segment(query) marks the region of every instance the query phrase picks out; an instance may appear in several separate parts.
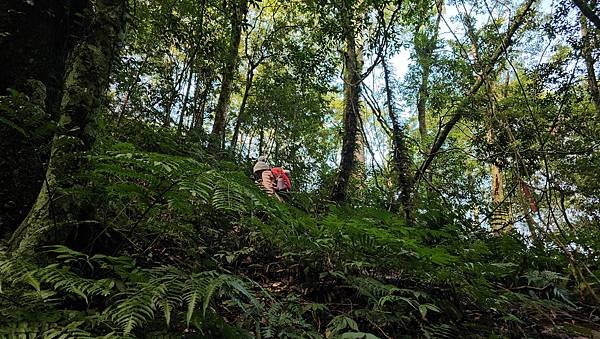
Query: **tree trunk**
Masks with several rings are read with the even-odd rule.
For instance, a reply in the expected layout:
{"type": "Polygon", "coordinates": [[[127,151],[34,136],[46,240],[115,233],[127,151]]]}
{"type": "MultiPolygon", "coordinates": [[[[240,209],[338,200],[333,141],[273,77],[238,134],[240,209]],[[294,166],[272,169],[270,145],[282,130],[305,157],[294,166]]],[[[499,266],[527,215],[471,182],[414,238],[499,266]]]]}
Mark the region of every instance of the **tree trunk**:
{"type": "MultiPolygon", "coordinates": [[[[356,144],[354,152],[354,159],[355,163],[352,172],[352,176],[356,181],[362,185],[358,186],[363,189],[366,181],[366,148],[369,148],[368,144],[366,132],[363,119],[360,115],[360,102],[357,102],[357,118],[359,126],[356,131],[356,144]]],[[[358,42],[355,41],[357,60],[357,69],[359,69],[359,75],[362,71],[363,63],[364,65],[362,46],[362,41],[358,42]]],[[[360,89],[360,83],[359,86],[359,91],[360,89]]],[[[360,91],[358,95],[360,96],[360,91]]]]}
{"type": "MultiPolygon", "coordinates": [[[[81,13],[85,1],[44,1],[2,0],[0,4],[0,51],[0,96],[8,94],[7,88],[15,89],[28,96],[31,103],[44,113],[46,120],[58,120],[60,100],[62,93],[66,59],[73,42],[69,33],[76,35],[82,30],[83,23],[77,22],[75,13],[81,13]]],[[[0,215],[0,237],[9,236],[26,216],[35,201],[42,184],[49,154],[49,145],[51,141],[51,132],[44,136],[38,135],[33,138],[26,138],[16,130],[0,123],[0,215]]],[[[19,125],[27,119],[17,117],[15,123],[19,125]]],[[[7,117],[0,107],[0,116],[7,117]]],[[[19,114],[30,114],[30,112],[19,112],[19,114]]]]}
{"type": "Polygon", "coordinates": [[[359,103],[361,76],[361,70],[357,51],[355,29],[352,23],[354,13],[350,3],[344,0],[341,10],[341,16],[345,46],[344,57],[344,126],[341,155],[340,166],[339,171],[332,190],[331,198],[333,201],[342,202],[347,199],[347,190],[349,182],[355,163],[355,154],[358,125],[359,111],[359,103]]]}
{"type": "Polygon", "coordinates": [[[193,73],[191,69],[190,68],[187,84],[186,91],[180,112],[179,120],[178,125],[178,133],[181,133],[183,128],[183,123],[188,103],[190,90],[192,86],[193,73]]]}
{"type": "MultiPolygon", "coordinates": [[[[357,179],[362,183],[363,183],[366,178],[366,157],[365,148],[367,145],[366,135],[363,133],[365,128],[357,128],[356,141],[356,146],[354,152],[354,159],[355,163],[354,168],[352,172],[352,176],[357,179]]],[[[360,127],[364,127],[361,123],[360,127]]]]}
{"type": "MultiPolygon", "coordinates": [[[[164,109],[165,107],[163,118],[163,127],[168,128],[171,126],[171,113],[173,106],[175,103],[182,83],[188,69],[193,64],[195,55],[195,50],[190,58],[189,63],[184,63],[183,67],[180,73],[177,73],[176,65],[174,70],[176,77],[175,83],[174,83],[170,94],[168,98],[165,102],[164,109]]],[[[169,76],[169,81],[171,81],[171,76],[169,76]]]]}
{"type": "Polygon", "coordinates": [[[222,76],[221,87],[217,104],[215,111],[215,117],[211,134],[210,149],[215,150],[222,149],[223,145],[221,141],[224,138],[227,113],[229,106],[232,89],[233,79],[237,68],[238,62],[239,47],[241,40],[242,27],[248,8],[247,0],[237,0],[237,3],[233,2],[234,7],[232,12],[231,21],[231,37],[229,49],[229,54],[223,69],[222,76]]]}
{"type": "MultiPolygon", "coordinates": [[[[204,124],[204,117],[205,109],[209,94],[212,88],[212,80],[205,80],[205,86],[200,95],[199,98],[195,98],[194,101],[196,102],[194,106],[195,112],[194,110],[193,129],[202,129],[204,124]],[[199,100],[199,104],[197,103],[199,100]]],[[[198,81],[196,91],[198,91],[199,83],[198,81]]]]}
{"type": "Polygon", "coordinates": [[[508,232],[512,229],[512,225],[510,222],[508,206],[505,200],[505,197],[503,185],[503,174],[501,168],[495,164],[491,164],[490,166],[492,197],[492,209],[491,222],[490,222],[492,230],[497,233],[500,232],[508,232]]]}
{"type": "Polygon", "coordinates": [[[589,36],[589,32],[587,23],[587,19],[582,15],[580,18],[581,28],[582,48],[582,52],[585,61],[587,73],[588,89],[592,98],[596,111],[596,115],[600,116],[600,94],[597,81],[594,64],[594,59],[592,54],[591,37],[589,36]]]}
{"type": "Polygon", "coordinates": [[[422,141],[424,139],[427,133],[426,112],[426,107],[429,96],[429,77],[431,72],[433,53],[435,50],[437,43],[439,27],[442,13],[443,0],[436,1],[436,6],[438,13],[435,25],[433,28],[432,36],[428,37],[424,34],[422,35],[425,41],[419,41],[420,30],[423,25],[419,23],[415,31],[414,45],[417,58],[421,67],[421,81],[417,95],[417,106],[419,133],[422,141]]]}
{"type": "Polygon", "coordinates": [[[594,11],[586,2],[587,1],[579,0],[572,0],[574,4],[578,7],[583,15],[595,25],[597,29],[600,29],[600,17],[597,16],[594,11]]]}
{"type": "MultiPolygon", "coordinates": [[[[250,159],[252,147],[252,145],[254,137],[254,131],[251,131],[249,136],[248,139],[247,155],[246,158],[249,159],[250,159]]],[[[260,152],[259,155],[260,157],[260,152]]]]}
{"type": "Polygon", "coordinates": [[[394,100],[389,78],[390,74],[385,57],[381,59],[384,72],[385,89],[388,113],[392,123],[393,161],[397,176],[397,183],[399,191],[399,200],[406,220],[409,225],[413,223],[413,203],[412,199],[413,183],[412,177],[410,173],[410,156],[409,151],[406,145],[406,137],[403,126],[401,126],[393,107],[394,100]]]}
{"type": "Polygon", "coordinates": [[[86,15],[90,22],[86,33],[81,40],[76,43],[67,60],[67,68],[60,110],[59,130],[55,135],[52,143],[50,160],[46,174],[46,179],[34,205],[25,219],[14,233],[9,243],[9,248],[19,253],[30,252],[42,245],[54,243],[64,243],[75,229],[88,227],[95,222],[90,222],[91,213],[88,206],[80,206],[80,202],[73,191],[82,182],[77,182],[77,176],[85,166],[84,155],[94,142],[95,121],[109,82],[111,67],[124,26],[127,4],[125,0],[96,0],[92,6],[90,2],[86,15]]]}
{"type": "MultiPolygon", "coordinates": [[[[503,174],[500,166],[498,165],[499,159],[494,158],[491,162],[490,169],[491,182],[492,212],[490,220],[492,231],[497,233],[502,232],[509,232],[512,228],[512,224],[510,224],[510,219],[509,210],[504,192],[503,174]]],[[[487,141],[488,144],[493,144],[495,139],[494,132],[495,125],[494,120],[496,117],[496,98],[494,90],[494,83],[495,79],[489,79],[485,81],[486,92],[488,100],[487,111],[486,113],[488,122],[487,141]]]]}
{"type": "Polygon", "coordinates": [[[240,103],[239,113],[235,123],[233,135],[231,141],[231,147],[232,151],[235,151],[237,144],[240,129],[242,124],[246,119],[245,113],[245,109],[251,88],[254,75],[254,71],[255,69],[254,65],[250,63],[248,67],[249,67],[246,75],[246,83],[243,95],[241,105],[240,103]]]}
{"type": "MultiPolygon", "coordinates": [[[[470,19],[467,16],[467,34],[471,42],[471,52],[476,73],[475,82],[482,81],[487,99],[486,111],[485,113],[487,121],[487,142],[490,146],[494,141],[494,121],[496,114],[496,97],[494,89],[494,84],[496,77],[492,75],[493,71],[485,77],[481,76],[484,66],[479,53],[479,47],[477,35],[470,19]]],[[[491,228],[494,233],[506,232],[510,231],[512,225],[509,224],[509,215],[504,193],[503,177],[501,169],[498,165],[498,159],[493,158],[490,165],[491,187],[491,205],[492,211],[490,217],[490,224],[491,228]]]]}

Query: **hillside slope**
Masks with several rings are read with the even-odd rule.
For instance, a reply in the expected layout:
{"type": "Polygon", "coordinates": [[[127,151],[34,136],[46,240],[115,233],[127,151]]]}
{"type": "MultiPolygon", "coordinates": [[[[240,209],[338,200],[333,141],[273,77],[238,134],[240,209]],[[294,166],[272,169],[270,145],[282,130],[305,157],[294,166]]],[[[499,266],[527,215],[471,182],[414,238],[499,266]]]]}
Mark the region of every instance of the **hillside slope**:
{"type": "Polygon", "coordinates": [[[378,338],[427,337],[435,338],[476,337],[597,337],[600,333],[595,307],[589,306],[582,286],[576,285],[563,256],[556,249],[525,245],[516,233],[497,238],[467,232],[469,225],[460,217],[434,207],[418,216],[416,226],[408,227],[398,215],[370,206],[339,206],[325,202],[317,193],[292,192],[281,204],[260,191],[250,179],[249,166],[209,156],[200,146],[201,136],[188,135],[185,142],[171,132],[131,122],[117,131],[103,132],[89,157],[91,166],[88,176],[91,186],[74,193],[83,201],[94,201],[98,207],[92,243],[81,243],[80,239],[90,239],[85,227],[64,246],[49,246],[39,263],[1,254],[0,333],[11,336],[19,333],[42,334],[49,337],[214,337],[378,338]]]}

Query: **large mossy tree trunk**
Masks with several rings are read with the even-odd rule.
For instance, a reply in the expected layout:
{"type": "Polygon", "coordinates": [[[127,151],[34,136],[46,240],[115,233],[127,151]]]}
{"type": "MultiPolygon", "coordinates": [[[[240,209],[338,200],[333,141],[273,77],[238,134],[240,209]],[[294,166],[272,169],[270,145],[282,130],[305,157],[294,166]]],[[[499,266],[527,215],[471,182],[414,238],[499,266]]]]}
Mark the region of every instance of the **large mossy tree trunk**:
{"type": "Polygon", "coordinates": [[[65,61],[73,42],[71,36],[80,34],[82,23],[78,15],[84,8],[85,0],[57,1],[2,0],[0,4],[0,48],[0,69],[2,70],[0,78],[0,95],[6,94],[7,87],[23,91],[25,82],[31,78],[42,82],[47,89],[46,107],[47,113],[57,119],[59,115],[59,106],[62,95],[65,61]]]}
{"type": "Polygon", "coordinates": [[[344,57],[344,109],[343,134],[341,156],[339,171],[334,184],[331,195],[332,200],[338,202],[344,202],[347,198],[347,191],[352,172],[355,166],[355,152],[357,145],[357,140],[359,112],[359,106],[361,75],[360,60],[358,53],[359,50],[356,45],[356,31],[353,23],[354,15],[351,2],[344,0],[340,9],[341,23],[343,31],[343,36],[345,44],[344,57]]]}
{"type": "Polygon", "coordinates": [[[56,243],[63,243],[77,231],[95,224],[91,206],[76,195],[77,188],[86,184],[80,175],[85,168],[85,155],[94,142],[95,122],[109,83],[109,76],[118,46],[123,33],[127,8],[127,0],[98,0],[93,3],[89,1],[81,17],[88,21],[86,30],[75,44],[67,59],[60,109],[60,117],[57,131],[52,141],[50,159],[46,173],[45,181],[35,203],[24,220],[13,234],[9,244],[10,249],[19,253],[30,252],[42,245],[56,243]]]}
{"type": "Polygon", "coordinates": [[[26,131],[36,130],[36,132],[25,134],[5,123],[0,123],[0,221],[0,237],[10,236],[20,222],[24,219],[35,200],[42,184],[47,163],[52,132],[48,127],[50,122],[58,119],[60,100],[62,95],[65,61],[73,42],[71,36],[79,34],[81,27],[81,20],[74,14],[82,11],[85,0],[57,1],[41,1],[5,0],[0,2],[0,95],[4,104],[0,110],[0,117],[13,123],[26,131]],[[8,90],[9,88],[25,94],[32,106],[27,109],[18,109],[8,112],[9,107],[22,107],[27,104],[14,97],[8,90]]]}

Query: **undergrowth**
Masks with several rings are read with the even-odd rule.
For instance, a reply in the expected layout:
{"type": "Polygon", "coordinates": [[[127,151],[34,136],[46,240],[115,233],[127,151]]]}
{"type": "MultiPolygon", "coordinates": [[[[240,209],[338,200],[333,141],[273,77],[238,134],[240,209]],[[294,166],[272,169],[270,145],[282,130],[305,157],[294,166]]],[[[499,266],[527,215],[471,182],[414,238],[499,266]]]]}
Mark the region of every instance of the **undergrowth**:
{"type": "Polygon", "coordinates": [[[89,243],[78,243],[76,236],[68,246],[47,246],[37,262],[0,253],[0,335],[13,336],[24,333],[50,338],[131,337],[146,336],[252,338],[389,338],[412,337],[443,338],[467,337],[590,336],[597,330],[595,310],[573,276],[562,253],[550,246],[532,246],[515,234],[493,237],[470,234],[467,222],[456,215],[421,215],[414,226],[409,227],[398,215],[376,207],[355,208],[328,204],[309,193],[291,193],[281,204],[263,194],[252,181],[249,172],[224,154],[219,158],[206,154],[200,146],[202,136],[189,135],[184,142],[172,132],[129,122],[119,131],[101,136],[89,158],[91,170],[85,174],[92,186],[70,192],[72,198],[96,201],[95,227],[89,243]]]}

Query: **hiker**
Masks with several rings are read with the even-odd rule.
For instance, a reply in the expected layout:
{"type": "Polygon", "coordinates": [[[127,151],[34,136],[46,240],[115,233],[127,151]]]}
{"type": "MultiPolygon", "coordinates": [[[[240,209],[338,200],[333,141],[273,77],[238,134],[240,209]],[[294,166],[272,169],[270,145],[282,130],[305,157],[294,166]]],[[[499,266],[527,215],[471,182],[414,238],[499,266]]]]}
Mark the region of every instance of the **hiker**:
{"type": "Polygon", "coordinates": [[[276,184],[276,188],[275,188],[277,192],[289,192],[291,189],[291,182],[289,178],[289,173],[291,172],[280,167],[275,167],[270,170],[275,178],[276,184]]]}
{"type": "Polygon", "coordinates": [[[260,156],[257,161],[253,168],[254,177],[257,183],[259,183],[269,196],[273,196],[277,194],[275,192],[276,184],[275,178],[269,165],[267,164],[265,156],[260,156]]]}

